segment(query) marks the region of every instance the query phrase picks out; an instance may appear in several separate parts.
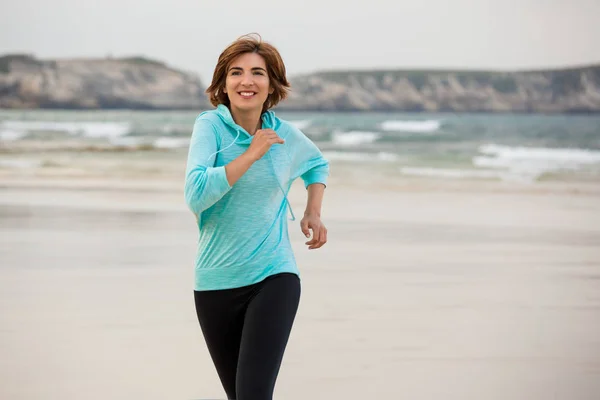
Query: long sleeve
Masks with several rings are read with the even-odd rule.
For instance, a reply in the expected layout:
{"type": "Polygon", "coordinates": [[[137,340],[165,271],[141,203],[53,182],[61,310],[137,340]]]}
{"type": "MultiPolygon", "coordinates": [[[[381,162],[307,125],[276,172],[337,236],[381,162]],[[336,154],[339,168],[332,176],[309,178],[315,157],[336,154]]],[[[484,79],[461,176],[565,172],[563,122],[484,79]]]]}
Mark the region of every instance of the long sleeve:
{"type": "Polygon", "coordinates": [[[293,151],[291,158],[293,161],[293,169],[296,173],[293,173],[292,179],[299,177],[303,180],[305,188],[314,183],[327,184],[327,179],[330,172],[329,167],[329,163],[325,158],[317,146],[303,133],[295,127],[291,126],[290,133],[286,139],[286,143],[289,137],[292,142],[290,146],[293,151]]]}
{"type": "Polygon", "coordinates": [[[213,205],[227,193],[231,188],[227,179],[225,168],[224,166],[214,167],[217,149],[217,134],[211,122],[203,119],[198,118],[195,122],[189,149],[185,177],[185,186],[184,190],[186,203],[192,212],[199,218],[202,212],[213,205]]]}

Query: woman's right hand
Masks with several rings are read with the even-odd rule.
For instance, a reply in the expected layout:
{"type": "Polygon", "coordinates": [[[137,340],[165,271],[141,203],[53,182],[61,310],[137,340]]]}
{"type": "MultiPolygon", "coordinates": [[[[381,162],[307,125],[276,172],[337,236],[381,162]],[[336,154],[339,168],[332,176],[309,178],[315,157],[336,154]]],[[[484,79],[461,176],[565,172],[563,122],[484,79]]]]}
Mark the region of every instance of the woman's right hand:
{"type": "Polygon", "coordinates": [[[256,131],[254,135],[251,143],[249,147],[245,152],[252,157],[256,161],[263,157],[273,144],[284,144],[285,141],[277,135],[275,131],[271,129],[262,129],[256,131]]]}

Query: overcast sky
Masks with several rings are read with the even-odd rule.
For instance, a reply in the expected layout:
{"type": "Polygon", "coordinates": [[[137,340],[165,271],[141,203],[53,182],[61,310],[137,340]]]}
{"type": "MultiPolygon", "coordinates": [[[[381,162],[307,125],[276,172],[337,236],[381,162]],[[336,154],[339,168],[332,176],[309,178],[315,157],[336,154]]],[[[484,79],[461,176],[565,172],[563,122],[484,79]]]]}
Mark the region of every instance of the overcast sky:
{"type": "Polygon", "coordinates": [[[163,61],[174,67],[197,73],[207,84],[219,54],[237,36],[258,31],[265,40],[277,46],[282,54],[290,75],[326,69],[391,68],[435,68],[508,69],[557,67],[600,62],[600,0],[370,0],[353,2],[337,0],[245,0],[161,0],[100,0],[93,2],[78,0],[3,0],[0,6],[0,54],[22,52],[33,54],[42,58],[90,57],[141,55],[163,61]]]}

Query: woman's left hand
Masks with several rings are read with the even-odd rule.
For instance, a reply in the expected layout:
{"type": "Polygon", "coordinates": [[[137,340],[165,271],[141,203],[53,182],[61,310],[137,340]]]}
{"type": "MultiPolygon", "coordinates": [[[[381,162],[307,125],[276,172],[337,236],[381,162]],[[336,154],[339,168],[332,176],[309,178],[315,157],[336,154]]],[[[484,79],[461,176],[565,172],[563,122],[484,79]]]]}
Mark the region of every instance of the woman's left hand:
{"type": "Polygon", "coordinates": [[[325,226],[321,221],[320,216],[315,214],[305,214],[303,218],[300,223],[301,229],[304,234],[307,238],[310,238],[310,234],[309,230],[312,230],[312,239],[304,243],[309,246],[308,249],[317,249],[323,246],[327,241],[327,230],[325,226]]]}

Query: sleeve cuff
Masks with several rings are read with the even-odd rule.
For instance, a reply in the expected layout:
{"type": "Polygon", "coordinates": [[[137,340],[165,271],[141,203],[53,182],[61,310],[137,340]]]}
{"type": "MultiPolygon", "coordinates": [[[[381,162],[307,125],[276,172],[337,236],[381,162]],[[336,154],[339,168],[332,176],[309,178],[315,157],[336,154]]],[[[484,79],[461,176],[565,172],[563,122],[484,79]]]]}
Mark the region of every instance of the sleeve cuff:
{"type": "Polygon", "coordinates": [[[327,184],[328,172],[321,170],[311,170],[304,174],[302,177],[304,181],[305,188],[312,184],[317,183],[321,183],[326,186],[327,184]]]}
{"type": "Polygon", "coordinates": [[[231,187],[227,179],[226,171],[224,166],[209,168],[207,171],[211,180],[214,179],[215,185],[215,189],[222,195],[231,189],[231,187]]]}

